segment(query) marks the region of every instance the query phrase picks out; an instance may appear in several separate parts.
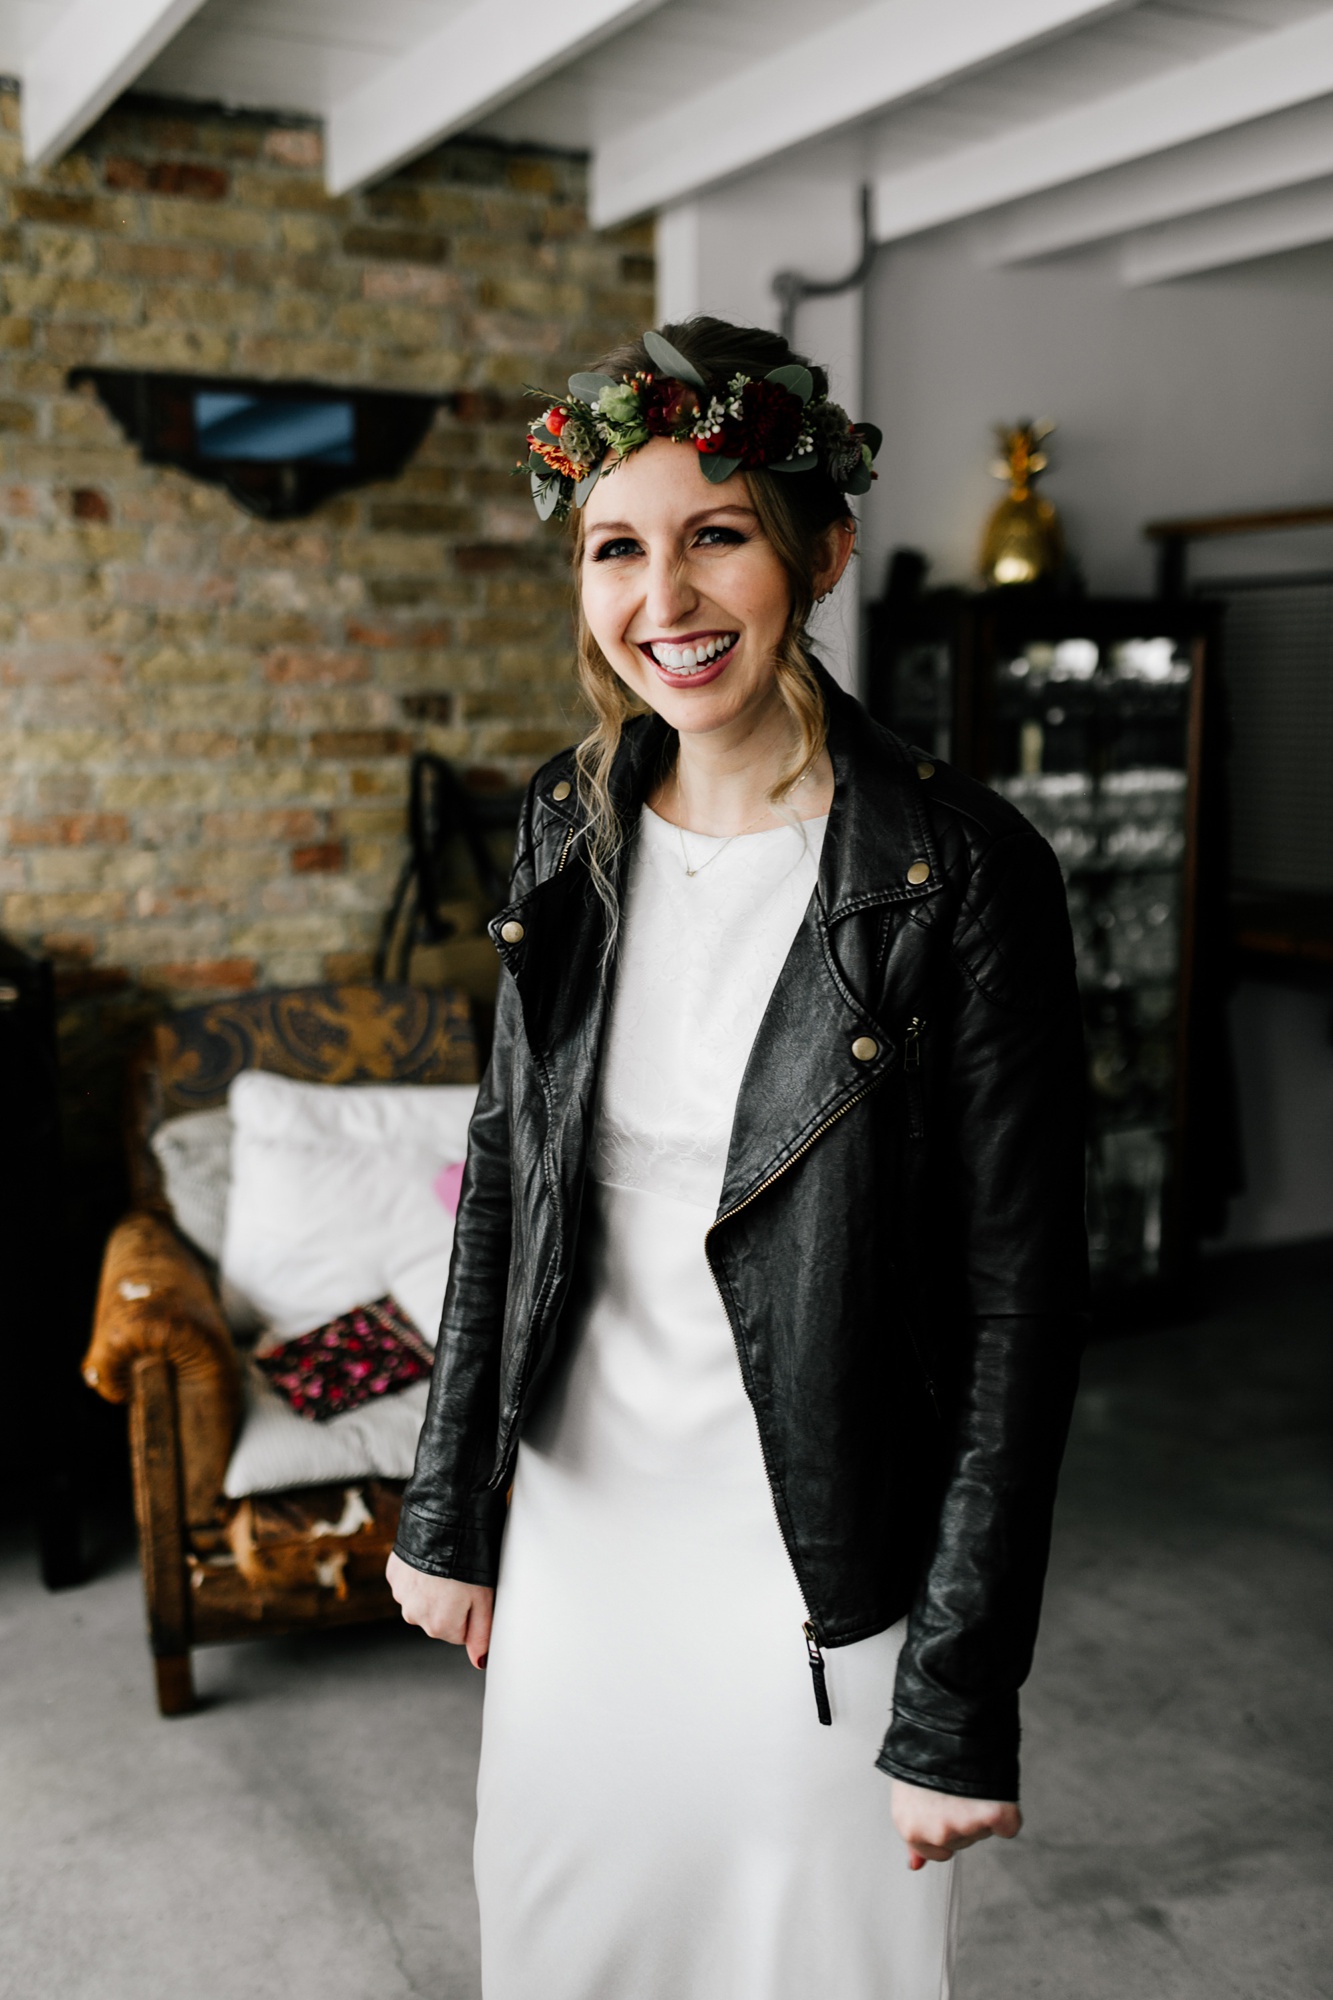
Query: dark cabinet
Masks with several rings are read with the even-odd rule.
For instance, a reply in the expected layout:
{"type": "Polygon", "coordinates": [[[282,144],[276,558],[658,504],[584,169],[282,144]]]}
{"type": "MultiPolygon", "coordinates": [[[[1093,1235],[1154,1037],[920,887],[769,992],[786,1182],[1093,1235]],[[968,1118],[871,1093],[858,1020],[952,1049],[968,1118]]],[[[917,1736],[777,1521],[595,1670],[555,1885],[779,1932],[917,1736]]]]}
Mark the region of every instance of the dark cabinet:
{"type": "Polygon", "coordinates": [[[1010,799],[1052,844],[1064,871],[1075,938],[1088,1044],[1090,1103],[1088,1215],[1095,1281],[1104,1297],[1172,1284],[1189,1264],[1197,1205],[1188,1186],[1200,1007],[1201,818],[1205,791],[1204,704],[1216,634],[1208,605],[1123,599],[1076,599],[1014,589],[977,594],[944,591],[885,597],[871,612],[868,699],[872,712],[915,746],[976,776],[1010,799]]]}
{"type": "Polygon", "coordinates": [[[0,1100],[4,1113],[4,1142],[0,1149],[0,1255],[5,1275],[5,1312],[0,1327],[0,1365],[8,1393],[0,1402],[0,1465],[12,1490],[7,1500],[35,1521],[44,1580],[53,1588],[78,1580],[81,1570],[74,1475],[80,1380],[66,1285],[67,1259],[61,1224],[61,1141],[52,966],[0,936],[0,1100]]]}

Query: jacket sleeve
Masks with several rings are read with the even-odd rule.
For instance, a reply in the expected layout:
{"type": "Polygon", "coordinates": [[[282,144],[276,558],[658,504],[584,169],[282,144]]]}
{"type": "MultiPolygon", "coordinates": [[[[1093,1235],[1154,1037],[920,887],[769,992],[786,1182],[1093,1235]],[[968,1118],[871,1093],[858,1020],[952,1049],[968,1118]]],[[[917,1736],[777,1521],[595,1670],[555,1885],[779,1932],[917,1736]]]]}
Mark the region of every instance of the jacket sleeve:
{"type": "MultiPolygon", "coordinates": [[[[467,1158],[455,1225],[454,1243],[428,1402],[411,1481],[404,1492],[395,1550],[404,1561],[425,1573],[488,1586],[496,1581],[507,1495],[488,1486],[496,1440],[500,1352],[508,1286],[512,1229],[509,1102],[509,1084],[515,1048],[523,1033],[519,998],[510,974],[501,970],[492,1053],[469,1127],[467,1158]]],[[[533,881],[531,789],[521,817],[510,898],[524,894],[533,881]]]]}
{"type": "Polygon", "coordinates": [[[944,1072],[935,1116],[944,1124],[945,1243],[962,1286],[951,1339],[955,1424],[937,1535],[910,1616],[897,1673],[893,1718],[879,1768],[911,1783],[967,1797],[1018,1799],[1018,1691],[1031,1666],[1050,1542],[1054,1498],[1086,1330],[1087,1258],[1084,1215],[1085,1073],[1081,1016],[1064,890],[1056,861],[1045,841],[1026,829],[997,839],[975,866],[954,934],[953,1015],[940,1039],[944,1072]]]}

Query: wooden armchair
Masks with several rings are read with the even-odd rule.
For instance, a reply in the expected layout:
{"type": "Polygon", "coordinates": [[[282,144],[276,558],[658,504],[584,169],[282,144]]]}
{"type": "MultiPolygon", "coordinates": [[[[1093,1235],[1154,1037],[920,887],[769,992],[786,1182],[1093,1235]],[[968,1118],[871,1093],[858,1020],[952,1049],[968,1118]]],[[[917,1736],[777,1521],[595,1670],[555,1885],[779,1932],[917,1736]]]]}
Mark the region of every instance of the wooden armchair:
{"type": "Polygon", "coordinates": [[[174,1227],[149,1139],[158,1125],[179,1113],[219,1106],[238,1072],[251,1067],[316,1082],[471,1083],[477,1076],[477,1050],[467,1003],[458,993],[387,985],[304,988],[250,995],[183,1011],[157,1027],[132,1080],[129,1142],[134,1206],[108,1241],[84,1377],[105,1399],[129,1403],[133,1485],[159,1709],[166,1716],[193,1708],[192,1646],[396,1615],[382,1572],[396,1528],[401,1487],[377,1480],[227,1500],[221,1490],[241,1414],[238,1355],[219,1304],[214,1273],[174,1227]]]}

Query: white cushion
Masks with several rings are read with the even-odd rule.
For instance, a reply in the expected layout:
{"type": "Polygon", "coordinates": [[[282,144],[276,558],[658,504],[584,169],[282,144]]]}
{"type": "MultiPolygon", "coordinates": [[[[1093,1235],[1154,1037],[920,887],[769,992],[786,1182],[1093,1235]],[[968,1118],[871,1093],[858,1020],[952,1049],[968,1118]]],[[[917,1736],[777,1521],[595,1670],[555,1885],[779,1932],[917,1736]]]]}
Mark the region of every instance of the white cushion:
{"type": "Polygon", "coordinates": [[[425,1414],[429,1381],[419,1382],[402,1391],[373,1399],[353,1410],[320,1423],[298,1416],[272,1386],[248,1356],[243,1371],[245,1406],[241,1427],[224,1479],[224,1493],[235,1500],[252,1494],[373,1477],[405,1480],[412,1472],[419,1431],[425,1414]]]}
{"type": "MultiPolygon", "coordinates": [[[[231,1086],[232,1160],[221,1262],[223,1284],[244,1293],[265,1326],[290,1337],[390,1292],[432,1344],[436,1336],[452,1244],[451,1176],[442,1171],[463,1161],[476,1086],[335,1086],[304,1084],[259,1072],[243,1072],[231,1086]]],[[[228,1497],[371,1477],[406,1479],[411,1472],[430,1385],[425,1381],[321,1423],[296,1415],[251,1359],[244,1366],[245,1411],[223,1484],[228,1497]]]]}
{"type": "Polygon", "coordinates": [[[452,1245],[453,1221],[434,1186],[443,1166],[463,1160],[476,1086],[334,1086],[304,1083],[249,1070],[235,1078],[228,1098],[233,1123],[232,1170],[221,1261],[223,1278],[250,1301],[264,1324],[280,1335],[293,1336],[390,1292],[430,1342],[436,1337],[452,1245]]]}
{"type": "Polygon", "coordinates": [[[225,1107],[180,1115],[160,1125],[149,1140],[162,1171],[164,1190],[174,1218],[183,1235],[215,1261],[221,1254],[230,1170],[232,1130],[230,1112],[225,1107]]]}

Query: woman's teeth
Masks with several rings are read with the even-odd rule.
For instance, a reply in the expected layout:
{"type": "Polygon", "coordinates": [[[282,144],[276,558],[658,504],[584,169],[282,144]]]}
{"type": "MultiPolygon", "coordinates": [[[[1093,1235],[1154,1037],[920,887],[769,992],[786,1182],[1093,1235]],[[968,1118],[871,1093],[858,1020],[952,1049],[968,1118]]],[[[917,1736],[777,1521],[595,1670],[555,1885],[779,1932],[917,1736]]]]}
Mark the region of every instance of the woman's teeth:
{"type": "Polygon", "coordinates": [[[704,667],[729,650],[737,643],[738,634],[730,633],[717,635],[684,647],[660,642],[651,643],[648,649],[657,664],[672,672],[689,673],[704,667]]]}

